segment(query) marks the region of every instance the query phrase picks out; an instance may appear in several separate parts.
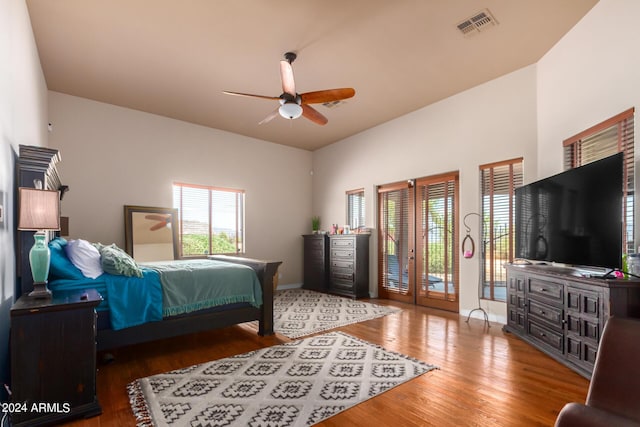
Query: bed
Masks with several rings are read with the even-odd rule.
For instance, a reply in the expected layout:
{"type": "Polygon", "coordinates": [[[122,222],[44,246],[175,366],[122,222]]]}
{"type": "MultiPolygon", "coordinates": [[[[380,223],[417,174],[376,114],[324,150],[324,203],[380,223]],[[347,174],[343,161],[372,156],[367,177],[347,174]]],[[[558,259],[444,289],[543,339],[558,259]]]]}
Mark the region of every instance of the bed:
{"type": "MultiPolygon", "coordinates": [[[[155,318],[137,322],[136,321],[114,326],[111,311],[105,304],[114,299],[106,290],[108,280],[119,280],[107,275],[90,279],[72,270],[56,275],[56,268],[70,269],[68,259],[53,256],[57,248],[53,247],[52,252],[52,260],[49,285],[53,290],[60,289],[97,289],[106,301],[97,309],[97,350],[106,350],[133,344],[229,326],[250,321],[258,321],[258,335],[273,335],[273,309],[274,279],[281,261],[267,261],[231,256],[210,256],[200,262],[223,262],[229,265],[244,266],[251,269],[255,277],[253,286],[259,289],[260,297],[244,301],[240,298],[236,301],[219,304],[198,308],[196,303],[186,309],[176,309],[169,313],[161,312],[160,317],[155,307],[155,318]],[[62,268],[56,263],[66,263],[62,268]]],[[[61,199],[68,187],[61,183],[56,166],[61,159],[58,150],[47,148],[21,145],[19,156],[16,160],[16,187],[31,187],[36,179],[44,183],[46,189],[59,189],[61,199]]],[[[16,235],[16,262],[17,278],[15,292],[16,299],[23,294],[27,294],[33,290],[33,282],[29,265],[29,251],[33,243],[33,232],[17,230],[16,235]]],[[[136,283],[132,278],[124,285],[133,288],[136,283]]],[[[58,238],[49,232],[50,246],[58,238]]],[[[128,228],[131,224],[126,216],[125,222],[128,228]]],[[[137,278],[144,287],[144,278],[137,278]]],[[[133,210],[125,208],[125,214],[133,210]]]]}
{"type": "Polygon", "coordinates": [[[273,278],[280,263],[276,261],[265,261],[229,256],[211,256],[206,259],[137,263],[120,249],[111,244],[100,251],[105,270],[96,276],[88,273],[81,261],[69,254],[70,245],[83,240],[75,240],[69,243],[63,238],[58,237],[49,242],[51,257],[49,288],[53,291],[81,291],[85,289],[96,289],[103,297],[103,302],[97,307],[97,349],[104,350],[164,338],[233,325],[250,321],[258,321],[258,335],[273,335],[273,278]],[[129,266],[107,269],[105,262],[115,257],[129,258],[129,266]],[[132,272],[135,267],[139,273],[132,272]]]}

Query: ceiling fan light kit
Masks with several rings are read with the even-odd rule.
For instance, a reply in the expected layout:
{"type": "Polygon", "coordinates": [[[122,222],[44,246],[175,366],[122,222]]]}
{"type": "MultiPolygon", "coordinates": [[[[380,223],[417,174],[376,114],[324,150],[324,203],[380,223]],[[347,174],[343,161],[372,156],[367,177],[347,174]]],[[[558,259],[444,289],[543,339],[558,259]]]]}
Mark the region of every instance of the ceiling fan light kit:
{"type": "Polygon", "coordinates": [[[302,107],[296,103],[286,102],[279,107],[279,112],[282,117],[286,119],[297,119],[302,115],[303,111],[302,107]]]}
{"type": "Polygon", "coordinates": [[[242,93],[238,92],[224,91],[223,93],[230,95],[259,98],[271,100],[278,100],[281,104],[279,108],[271,113],[264,119],[259,124],[267,123],[278,115],[290,120],[296,119],[302,116],[319,125],[323,125],[327,123],[328,119],[315,109],[308,104],[335,102],[352,97],[356,94],[354,88],[344,88],[323,90],[299,94],[296,92],[292,66],[292,62],[298,57],[294,52],[285,52],[284,59],[280,61],[280,73],[283,93],[277,97],[242,93]]]}

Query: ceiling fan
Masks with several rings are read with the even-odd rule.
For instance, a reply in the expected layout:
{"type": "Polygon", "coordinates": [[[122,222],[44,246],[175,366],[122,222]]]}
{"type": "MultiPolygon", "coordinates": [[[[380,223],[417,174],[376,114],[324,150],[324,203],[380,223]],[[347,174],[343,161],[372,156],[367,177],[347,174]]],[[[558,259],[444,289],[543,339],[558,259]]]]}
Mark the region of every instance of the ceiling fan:
{"type": "Polygon", "coordinates": [[[302,116],[319,125],[325,125],[329,120],[309,104],[324,103],[337,101],[353,97],[356,94],[354,88],[343,88],[323,90],[303,93],[299,94],[296,90],[293,73],[292,64],[297,57],[296,53],[290,52],[284,53],[284,59],[280,61],[280,71],[283,93],[279,96],[270,96],[258,95],[227,91],[222,92],[231,95],[266,99],[279,101],[280,106],[266,117],[258,124],[263,124],[268,122],[279,115],[287,119],[296,119],[302,116]]]}

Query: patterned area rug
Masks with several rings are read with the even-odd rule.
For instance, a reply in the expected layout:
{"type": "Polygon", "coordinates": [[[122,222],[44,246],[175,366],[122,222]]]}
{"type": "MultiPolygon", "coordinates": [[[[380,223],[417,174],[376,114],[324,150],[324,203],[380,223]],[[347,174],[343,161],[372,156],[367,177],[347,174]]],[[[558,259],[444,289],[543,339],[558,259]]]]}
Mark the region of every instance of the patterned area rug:
{"type": "Polygon", "coordinates": [[[296,338],[321,332],[347,325],[384,316],[401,311],[400,308],[381,306],[369,303],[313,291],[301,289],[291,289],[276,292],[274,299],[274,328],[276,332],[290,338],[296,338]]]}
{"type": "Polygon", "coordinates": [[[211,362],[136,380],[128,385],[131,404],[139,426],[238,426],[263,427],[310,426],[437,367],[385,349],[341,332],[332,332],[211,362]]]}

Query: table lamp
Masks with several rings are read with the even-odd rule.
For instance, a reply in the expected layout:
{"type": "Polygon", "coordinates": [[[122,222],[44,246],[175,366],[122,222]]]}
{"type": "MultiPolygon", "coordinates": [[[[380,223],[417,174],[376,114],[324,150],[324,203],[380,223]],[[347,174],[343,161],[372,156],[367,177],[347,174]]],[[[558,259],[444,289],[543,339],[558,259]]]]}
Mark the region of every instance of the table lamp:
{"type": "Polygon", "coordinates": [[[51,292],[47,287],[47,282],[50,264],[50,253],[46,238],[45,230],[60,230],[59,191],[19,187],[19,209],[18,230],[25,231],[36,231],[34,238],[35,242],[29,253],[29,257],[33,280],[34,290],[28,295],[37,298],[51,298],[51,292]]]}

